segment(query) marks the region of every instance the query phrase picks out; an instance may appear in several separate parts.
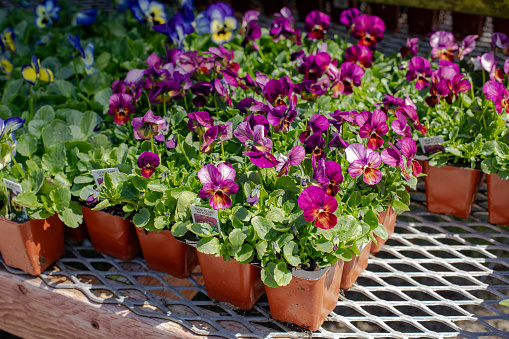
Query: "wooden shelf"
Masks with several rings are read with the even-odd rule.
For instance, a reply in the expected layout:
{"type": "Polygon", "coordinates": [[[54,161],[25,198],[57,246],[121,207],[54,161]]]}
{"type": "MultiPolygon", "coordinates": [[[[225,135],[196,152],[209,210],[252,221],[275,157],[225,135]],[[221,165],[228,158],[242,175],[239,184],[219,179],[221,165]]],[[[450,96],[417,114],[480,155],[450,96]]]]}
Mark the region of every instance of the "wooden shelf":
{"type": "MultiPolygon", "coordinates": [[[[80,292],[76,290],[53,289],[47,286],[40,278],[23,275],[17,275],[9,273],[0,265],[0,329],[24,338],[49,338],[53,339],[86,338],[162,338],[205,338],[190,331],[178,324],[170,321],[139,316],[122,306],[110,304],[100,304],[92,302],[80,292]]],[[[220,338],[214,335],[207,338],[220,338]]]]}

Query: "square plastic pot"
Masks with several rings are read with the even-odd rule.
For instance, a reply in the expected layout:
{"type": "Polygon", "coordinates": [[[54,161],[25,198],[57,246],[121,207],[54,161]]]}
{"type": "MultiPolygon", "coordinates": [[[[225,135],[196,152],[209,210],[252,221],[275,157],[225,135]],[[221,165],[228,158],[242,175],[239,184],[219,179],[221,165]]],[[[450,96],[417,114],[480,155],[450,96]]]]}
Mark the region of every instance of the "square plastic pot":
{"type": "Polygon", "coordinates": [[[137,227],[136,231],[141,247],[148,268],[157,271],[167,273],[178,278],[185,278],[191,274],[193,270],[198,264],[198,258],[195,248],[180,241],[176,240],[169,230],[164,230],[159,233],[155,231],[147,232],[142,228],[137,227]]]}
{"type": "Polygon", "coordinates": [[[25,272],[35,276],[40,274],[63,255],[65,250],[64,241],[64,226],[62,222],[55,213],[52,217],[42,220],[32,219],[23,223],[18,223],[4,218],[0,218],[0,251],[6,264],[11,267],[23,270],[25,272]]]}
{"type": "Polygon", "coordinates": [[[388,239],[383,239],[380,237],[375,235],[375,240],[376,238],[377,244],[372,241],[371,253],[378,253],[391,235],[393,234],[395,228],[395,224],[397,215],[392,208],[393,207],[388,207],[388,209],[382,212],[378,217],[379,222],[386,228],[388,235],[388,239]]]}
{"type": "Polygon", "coordinates": [[[94,211],[87,207],[83,206],[83,217],[91,240],[94,248],[97,252],[115,257],[116,258],[127,261],[133,259],[140,250],[140,245],[136,234],[135,227],[129,220],[100,211],[94,211]]]}
{"type": "Polygon", "coordinates": [[[345,261],[341,281],[341,289],[347,289],[351,288],[358,278],[361,273],[367,268],[369,256],[372,244],[371,240],[362,247],[360,256],[354,256],[351,261],[345,261]]]}
{"type": "Polygon", "coordinates": [[[489,222],[493,224],[502,225],[509,225],[509,180],[504,180],[499,178],[497,174],[491,174],[487,176],[487,190],[488,202],[489,222]]]}
{"type": "Polygon", "coordinates": [[[437,213],[446,213],[461,218],[466,218],[470,215],[475,196],[482,178],[481,171],[468,168],[457,167],[444,165],[445,166],[437,167],[430,166],[428,161],[424,161],[423,171],[428,176],[425,176],[425,186],[427,207],[430,212],[437,213]]]}
{"type": "Polygon", "coordinates": [[[288,285],[275,288],[265,287],[272,317],[278,320],[292,323],[312,331],[318,330],[332,310],[336,307],[340,290],[340,286],[344,264],[341,260],[329,267],[317,271],[309,271],[299,270],[291,272],[293,276],[291,281],[288,285]]]}
{"type": "Polygon", "coordinates": [[[216,257],[212,255],[198,252],[198,257],[207,293],[210,298],[222,301],[227,302],[245,310],[251,309],[257,301],[265,292],[265,285],[262,283],[260,274],[261,268],[248,264],[242,264],[232,259],[229,261],[224,261],[222,257],[216,257]]]}

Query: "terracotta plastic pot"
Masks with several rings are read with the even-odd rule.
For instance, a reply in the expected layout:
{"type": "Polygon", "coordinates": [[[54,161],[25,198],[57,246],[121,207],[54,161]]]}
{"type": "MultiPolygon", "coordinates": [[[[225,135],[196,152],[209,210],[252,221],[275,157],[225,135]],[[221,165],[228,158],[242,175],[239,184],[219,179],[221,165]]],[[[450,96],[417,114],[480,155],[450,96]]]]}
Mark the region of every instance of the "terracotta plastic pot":
{"type": "Polygon", "coordinates": [[[278,320],[292,323],[312,331],[318,330],[332,310],[336,307],[340,290],[340,285],[344,264],[341,260],[329,267],[315,272],[300,270],[292,272],[293,277],[290,283],[286,286],[275,288],[265,287],[272,317],[278,320]]]}
{"type": "MultiPolygon", "coordinates": [[[[395,224],[397,215],[393,210],[391,206],[389,208],[381,213],[378,217],[379,222],[383,224],[387,231],[389,238],[393,233],[395,228],[395,224]]],[[[373,241],[371,248],[371,253],[378,253],[387,240],[375,235],[377,243],[376,245],[373,241]]]]}
{"type": "Polygon", "coordinates": [[[487,175],[487,187],[489,222],[493,224],[504,225],[509,225],[509,180],[504,180],[499,178],[497,174],[487,175]]]}
{"type": "Polygon", "coordinates": [[[32,275],[39,275],[54,262],[60,258],[64,253],[65,249],[64,242],[64,226],[62,221],[55,215],[44,220],[39,220],[33,219],[23,223],[19,223],[2,218],[0,218],[0,251],[6,264],[11,267],[23,270],[23,271],[32,275]]]}
{"type": "Polygon", "coordinates": [[[88,234],[86,226],[83,222],[81,225],[76,228],[66,227],[64,227],[64,237],[69,240],[76,243],[80,243],[88,237],[88,234]]]}
{"type": "Polygon", "coordinates": [[[195,248],[177,240],[176,240],[169,230],[164,230],[160,232],[152,231],[147,233],[143,228],[135,228],[141,247],[148,268],[161,272],[167,273],[178,278],[184,278],[190,275],[193,270],[198,264],[198,260],[195,248]]]}
{"type": "Polygon", "coordinates": [[[140,250],[140,245],[136,234],[135,227],[129,220],[100,211],[94,211],[87,207],[83,207],[83,217],[94,248],[97,252],[115,257],[122,260],[132,260],[140,250]]]}
{"type": "Polygon", "coordinates": [[[356,281],[360,274],[367,268],[368,264],[369,255],[373,241],[369,241],[361,250],[360,256],[354,256],[351,261],[346,261],[344,264],[342,276],[341,281],[341,289],[347,289],[351,288],[356,281]]]}
{"type": "Polygon", "coordinates": [[[425,186],[427,207],[430,212],[437,213],[446,213],[461,218],[467,218],[470,214],[475,197],[481,178],[481,171],[468,168],[455,167],[445,165],[441,167],[434,167],[429,165],[429,162],[424,161],[423,172],[428,175],[425,177],[425,186]]]}
{"type": "Polygon", "coordinates": [[[216,257],[212,255],[198,252],[198,257],[207,293],[210,298],[230,303],[240,308],[247,310],[252,308],[259,298],[265,291],[265,286],[262,282],[260,276],[261,268],[248,264],[242,264],[232,259],[229,261],[224,261],[222,257],[216,257]]]}

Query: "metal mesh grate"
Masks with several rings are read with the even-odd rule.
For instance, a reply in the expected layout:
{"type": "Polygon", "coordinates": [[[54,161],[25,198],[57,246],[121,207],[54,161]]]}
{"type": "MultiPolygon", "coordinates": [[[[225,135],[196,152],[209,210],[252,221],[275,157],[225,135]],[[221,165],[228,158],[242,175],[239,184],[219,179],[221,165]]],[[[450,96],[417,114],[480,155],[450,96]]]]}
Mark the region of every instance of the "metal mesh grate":
{"type": "MultiPolygon", "coordinates": [[[[411,211],[398,217],[395,232],[377,255],[370,258],[369,265],[356,284],[340,296],[336,309],[329,316],[320,330],[314,333],[272,319],[265,296],[249,311],[238,309],[229,304],[212,300],[207,295],[199,269],[187,279],[178,279],[148,269],[140,256],[129,262],[98,254],[88,242],[80,246],[68,246],[65,256],[40,276],[50,287],[81,290],[92,302],[122,304],[138,314],[178,322],[198,334],[218,335],[230,338],[240,337],[347,338],[443,338],[454,337],[477,338],[481,337],[509,338],[509,309],[497,304],[509,296],[509,232],[483,221],[487,219],[485,187],[478,195],[471,218],[464,220],[449,216],[430,213],[425,208],[424,194],[420,183],[420,191],[412,193],[411,211]]],[[[12,273],[23,274],[23,272],[6,267],[12,273]]]]}

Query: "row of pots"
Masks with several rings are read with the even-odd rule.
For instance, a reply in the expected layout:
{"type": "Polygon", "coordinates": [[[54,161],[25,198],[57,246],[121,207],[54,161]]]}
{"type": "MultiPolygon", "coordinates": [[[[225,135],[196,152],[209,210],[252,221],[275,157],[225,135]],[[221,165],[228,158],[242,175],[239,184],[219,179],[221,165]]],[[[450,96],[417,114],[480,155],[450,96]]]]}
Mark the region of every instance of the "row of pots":
{"type": "MultiPolygon", "coordinates": [[[[317,330],[322,324],[327,316],[336,306],[340,290],[350,288],[368,265],[369,252],[377,253],[386,240],[376,237],[377,244],[370,242],[361,249],[361,255],[347,262],[340,261],[329,267],[316,271],[297,270],[293,272],[293,278],[289,285],[277,288],[265,287],[260,278],[261,267],[249,264],[241,264],[234,260],[224,261],[223,258],[197,252],[195,247],[175,239],[170,231],[148,232],[141,228],[137,228],[129,221],[117,216],[83,207],[84,221],[93,245],[96,251],[127,261],[135,257],[141,248],[148,268],[182,278],[189,276],[195,267],[200,264],[207,292],[210,298],[228,302],[242,309],[250,309],[265,292],[267,296],[272,315],[275,319],[293,323],[311,330],[317,330]]],[[[45,220],[31,220],[22,224],[2,219],[5,235],[0,240],[0,251],[6,264],[34,275],[40,274],[52,263],[60,258],[64,252],[64,225],[56,215],[45,220]]],[[[379,215],[379,220],[387,229],[389,234],[393,233],[396,215],[390,208],[379,215]]],[[[82,237],[85,232],[78,230],[73,234],[82,237]]]]}
{"type": "MultiPolygon", "coordinates": [[[[483,184],[484,176],[481,171],[469,168],[450,166],[434,167],[430,166],[428,161],[422,162],[423,168],[423,172],[427,175],[424,177],[427,207],[430,212],[439,213],[446,213],[461,218],[468,218],[470,214],[475,197],[479,187],[483,184]]],[[[489,223],[500,225],[509,225],[509,211],[508,207],[509,195],[509,180],[503,180],[499,178],[497,174],[486,175],[488,204],[489,223]]]]}

